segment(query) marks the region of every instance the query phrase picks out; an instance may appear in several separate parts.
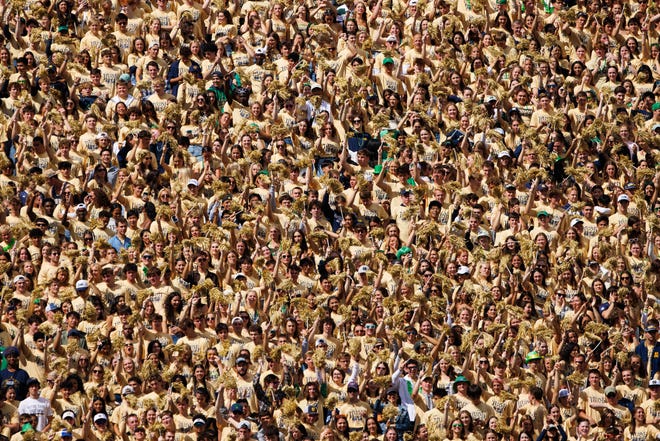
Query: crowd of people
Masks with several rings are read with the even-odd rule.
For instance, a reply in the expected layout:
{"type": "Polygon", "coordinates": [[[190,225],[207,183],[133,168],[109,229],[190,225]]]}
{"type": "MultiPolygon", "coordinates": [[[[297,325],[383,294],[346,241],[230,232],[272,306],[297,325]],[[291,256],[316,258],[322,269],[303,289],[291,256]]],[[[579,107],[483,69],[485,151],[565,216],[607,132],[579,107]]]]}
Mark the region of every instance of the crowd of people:
{"type": "Polygon", "coordinates": [[[654,0],[281,0],[0,0],[0,198],[0,280],[0,441],[186,441],[649,441],[660,437],[660,218],[660,40],[660,12],[654,0]]]}

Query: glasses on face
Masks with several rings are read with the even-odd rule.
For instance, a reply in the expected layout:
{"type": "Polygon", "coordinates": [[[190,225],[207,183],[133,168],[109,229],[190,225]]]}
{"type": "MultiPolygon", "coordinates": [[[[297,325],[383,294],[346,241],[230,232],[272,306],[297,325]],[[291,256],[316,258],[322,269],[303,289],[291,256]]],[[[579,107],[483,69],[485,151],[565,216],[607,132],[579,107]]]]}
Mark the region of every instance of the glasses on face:
{"type": "Polygon", "coordinates": [[[148,260],[153,258],[153,256],[149,255],[145,255],[144,254],[143,259],[147,259],[148,260]]]}
{"type": "Polygon", "coordinates": [[[463,428],[463,425],[461,424],[452,424],[452,427],[459,428],[463,428]]]}
{"type": "Polygon", "coordinates": [[[103,372],[102,370],[98,369],[94,369],[92,372],[96,374],[99,374],[103,372]]]}

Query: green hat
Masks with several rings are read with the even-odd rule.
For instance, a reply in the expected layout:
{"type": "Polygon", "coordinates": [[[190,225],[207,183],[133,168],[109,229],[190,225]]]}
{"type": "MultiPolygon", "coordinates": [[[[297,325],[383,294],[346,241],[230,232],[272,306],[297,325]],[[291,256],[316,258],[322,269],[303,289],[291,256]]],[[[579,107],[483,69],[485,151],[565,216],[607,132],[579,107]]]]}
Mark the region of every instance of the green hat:
{"type": "Polygon", "coordinates": [[[384,65],[389,64],[394,64],[394,60],[390,57],[385,57],[383,60],[382,64],[384,65]]]}
{"type": "Polygon", "coordinates": [[[499,5],[503,5],[507,4],[507,0],[496,0],[496,4],[499,5]]]}
{"type": "Polygon", "coordinates": [[[261,170],[256,174],[261,175],[269,176],[269,174],[268,170],[261,170]]]}
{"type": "Polygon", "coordinates": [[[465,376],[461,375],[457,376],[453,383],[452,388],[454,392],[457,392],[457,387],[459,384],[463,384],[465,383],[469,384],[470,382],[465,376]]]}
{"type": "Polygon", "coordinates": [[[539,360],[543,358],[537,351],[532,351],[528,353],[525,359],[525,362],[528,363],[531,361],[535,361],[539,360]]]}
{"type": "Polygon", "coordinates": [[[383,169],[383,168],[382,164],[376,164],[378,165],[374,166],[374,175],[377,175],[381,173],[383,169]]]}
{"type": "Polygon", "coordinates": [[[651,108],[653,111],[658,110],[660,110],[660,102],[657,102],[653,104],[651,108]]]}
{"type": "Polygon", "coordinates": [[[62,26],[58,26],[57,31],[57,32],[68,31],[68,26],[66,25],[60,25],[62,26]]]}
{"type": "Polygon", "coordinates": [[[543,216],[548,216],[549,218],[549,213],[547,211],[543,210],[542,210],[537,213],[537,218],[543,216]]]}
{"type": "Polygon", "coordinates": [[[404,255],[410,253],[412,253],[412,251],[409,247],[405,246],[403,246],[398,250],[396,254],[396,258],[399,259],[404,255]]]}
{"type": "Polygon", "coordinates": [[[31,423],[24,423],[21,428],[21,433],[23,434],[31,430],[34,430],[33,425],[32,427],[31,423]]]}

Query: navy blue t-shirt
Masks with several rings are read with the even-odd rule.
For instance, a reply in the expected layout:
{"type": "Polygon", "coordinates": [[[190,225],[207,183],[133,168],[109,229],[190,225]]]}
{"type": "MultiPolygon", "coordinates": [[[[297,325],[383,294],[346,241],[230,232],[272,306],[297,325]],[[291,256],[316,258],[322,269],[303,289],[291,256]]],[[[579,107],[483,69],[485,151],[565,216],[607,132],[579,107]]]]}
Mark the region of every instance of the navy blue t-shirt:
{"type": "Polygon", "coordinates": [[[17,396],[16,399],[20,401],[26,398],[27,394],[27,383],[29,379],[29,375],[25,370],[21,369],[11,372],[7,369],[0,370],[0,386],[15,386],[17,396]]]}

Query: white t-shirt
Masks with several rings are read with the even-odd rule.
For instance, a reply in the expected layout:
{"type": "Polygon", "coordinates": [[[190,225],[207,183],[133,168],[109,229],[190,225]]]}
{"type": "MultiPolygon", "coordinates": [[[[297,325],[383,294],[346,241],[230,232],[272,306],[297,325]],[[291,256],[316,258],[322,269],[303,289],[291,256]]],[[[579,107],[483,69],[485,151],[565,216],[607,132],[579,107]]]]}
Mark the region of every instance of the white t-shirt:
{"type": "Polygon", "coordinates": [[[48,418],[53,415],[53,412],[48,399],[42,397],[36,398],[27,397],[19,403],[18,411],[19,415],[28,414],[38,416],[38,422],[36,430],[41,432],[48,424],[48,418]]]}

